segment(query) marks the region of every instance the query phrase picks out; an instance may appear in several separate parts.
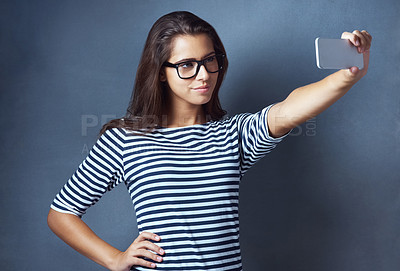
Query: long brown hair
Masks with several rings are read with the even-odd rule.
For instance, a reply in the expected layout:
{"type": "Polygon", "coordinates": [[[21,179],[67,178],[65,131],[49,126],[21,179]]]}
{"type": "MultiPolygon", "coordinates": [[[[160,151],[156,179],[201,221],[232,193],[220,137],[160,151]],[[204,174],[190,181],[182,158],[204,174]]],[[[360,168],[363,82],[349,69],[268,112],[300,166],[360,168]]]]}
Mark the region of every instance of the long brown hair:
{"type": "MultiPolygon", "coordinates": [[[[162,119],[162,114],[166,99],[166,84],[160,80],[162,66],[170,57],[172,49],[171,46],[173,38],[178,35],[186,35],[207,34],[213,43],[216,54],[226,54],[224,47],[218,35],[213,27],[208,23],[202,19],[191,13],[186,11],[178,11],[164,15],[155,22],[148,35],[137,71],[133,91],[126,114],[123,118],[112,120],[104,125],[100,131],[100,135],[110,128],[125,128],[129,130],[151,129],[161,125],[162,119]]],[[[205,113],[209,120],[220,120],[227,113],[222,108],[218,97],[218,93],[228,67],[228,59],[225,57],[222,67],[218,74],[217,82],[211,98],[209,102],[203,105],[205,113]]]]}

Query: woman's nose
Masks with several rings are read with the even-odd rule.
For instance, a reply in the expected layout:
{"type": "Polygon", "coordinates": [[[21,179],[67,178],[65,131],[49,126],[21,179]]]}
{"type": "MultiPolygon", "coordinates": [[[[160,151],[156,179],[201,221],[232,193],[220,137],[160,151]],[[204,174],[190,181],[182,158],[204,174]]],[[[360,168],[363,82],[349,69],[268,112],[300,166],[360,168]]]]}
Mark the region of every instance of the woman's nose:
{"type": "Polygon", "coordinates": [[[198,75],[197,73],[196,79],[203,80],[207,80],[209,78],[209,74],[206,69],[204,65],[202,65],[199,70],[198,75]]]}

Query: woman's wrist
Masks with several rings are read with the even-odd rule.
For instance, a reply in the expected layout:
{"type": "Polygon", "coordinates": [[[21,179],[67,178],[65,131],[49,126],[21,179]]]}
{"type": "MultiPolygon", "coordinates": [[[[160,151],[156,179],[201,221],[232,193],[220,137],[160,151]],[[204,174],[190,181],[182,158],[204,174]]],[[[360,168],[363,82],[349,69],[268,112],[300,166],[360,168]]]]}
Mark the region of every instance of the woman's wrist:
{"type": "Polygon", "coordinates": [[[336,72],[327,77],[328,83],[331,87],[330,88],[338,91],[341,93],[346,92],[351,89],[354,85],[359,79],[357,79],[353,76],[349,70],[340,70],[336,72]]]}
{"type": "Polygon", "coordinates": [[[113,271],[118,270],[118,268],[121,256],[122,256],[123,252],[117,249],[114,250],[116,251],[114,251],[107,256],[104,260],[104,267],[106,267],[108,269],[113,271]]]}

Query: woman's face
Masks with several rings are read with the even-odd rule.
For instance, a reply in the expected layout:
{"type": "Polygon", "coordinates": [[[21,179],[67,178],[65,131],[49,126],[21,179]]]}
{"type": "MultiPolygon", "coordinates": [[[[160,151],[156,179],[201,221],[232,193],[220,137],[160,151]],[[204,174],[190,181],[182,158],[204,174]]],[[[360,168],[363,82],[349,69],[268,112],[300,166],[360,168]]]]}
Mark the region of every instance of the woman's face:
{"type": "MultiPolygon", "coordinates": [[[[168,95],[173,105],[185,107],[190,106],[200,106],[206,103],[210,100],[218,78],[218,72],[214,73],[208,73],[203,64],[195,77],[188,79],[181,79],[178,75],[176,68],[170,67],[165,67],[164,74],[161,76],[162,80],[168,82],[168,95]]],[[[187,60],[202,60],[215,54],[214,46],[210,38],[205,34],[198,34],[196,35],[179,35],[172,40],[172,47],[171,56],[168,60],[168,62],[175,64],[183,62],[187,60]]]]}

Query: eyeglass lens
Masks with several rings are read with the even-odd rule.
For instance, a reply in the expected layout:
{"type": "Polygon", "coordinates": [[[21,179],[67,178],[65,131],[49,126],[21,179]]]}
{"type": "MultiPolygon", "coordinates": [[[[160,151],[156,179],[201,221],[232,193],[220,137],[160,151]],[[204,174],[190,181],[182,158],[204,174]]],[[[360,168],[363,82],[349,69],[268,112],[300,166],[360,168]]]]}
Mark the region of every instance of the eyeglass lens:
{"type": "MultiPolygon", "coordinates": [[[[181,78],[189,78],[195,76],[197,72],[198,66],[198,62],[194,61],[188,61],[190,62],[185,62],[178,65],[178,72],[181,78]]],[[[212,56],[208,58],[207,58],[202,61],[207,71],[207,72],[212,73],[218,72],[219,68],[219,62],[217,58],[217,56],[212,56]]]]}

